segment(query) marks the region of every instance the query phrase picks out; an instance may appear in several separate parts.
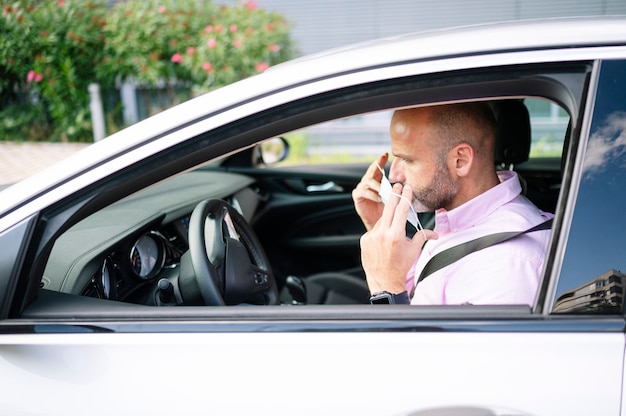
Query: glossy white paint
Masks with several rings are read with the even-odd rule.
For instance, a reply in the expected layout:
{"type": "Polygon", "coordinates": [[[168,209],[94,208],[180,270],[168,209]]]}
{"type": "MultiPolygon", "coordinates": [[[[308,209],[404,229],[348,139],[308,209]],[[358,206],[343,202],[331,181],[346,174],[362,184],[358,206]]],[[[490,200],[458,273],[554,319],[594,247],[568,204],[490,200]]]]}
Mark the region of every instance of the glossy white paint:
{"type": "Polygon", "coordinates": [[[0,340],[0,413],[8,415],[168,415],[175,414],[196,415],[261,414],[284,415],[407,415],[419,410],[464,406],[488,409],[508,409],[507,415],[619,415],[624,338],[621,334],[531,333],[387,333],[289,333],[222,334],[145,334],[3,335],[0,340]]]}

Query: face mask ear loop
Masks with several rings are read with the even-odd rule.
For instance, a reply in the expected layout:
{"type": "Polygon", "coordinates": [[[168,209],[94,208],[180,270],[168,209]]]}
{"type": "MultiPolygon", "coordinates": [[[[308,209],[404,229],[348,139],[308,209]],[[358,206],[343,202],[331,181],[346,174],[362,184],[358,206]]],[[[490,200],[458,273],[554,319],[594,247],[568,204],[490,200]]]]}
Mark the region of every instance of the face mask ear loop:
{"type": "Polygon", "coordinates": [[[416,222],[416,226],[417,230],[421,232],[424,238],[424,242],[428,241],[427,240],[427,237],[425,233],[424,228],[421,223],[417,214],[417,213],[413,207],[411,202],[405,197],[402,195],[396,193],[392,193],[392,194],[397,196],[408,204],[411,210],[415,216],[416,222]]]}
{"type": "MultiPolygon", "coordinates": [[[[398,194],[394,192],[391,192],[391,195],[397,196],[402,200],[408,203],[409,206],[416,219],[416,226],[417,230],[421,232],[426,242],[427,238],[424,229],[414,208],[411,202],[407,198],[402,195],[398,194]]],[[[377,167],[383,176],[381,183],[386,179],[386,174],[383,168],[382,168],[376,163],[377,167]]]]}

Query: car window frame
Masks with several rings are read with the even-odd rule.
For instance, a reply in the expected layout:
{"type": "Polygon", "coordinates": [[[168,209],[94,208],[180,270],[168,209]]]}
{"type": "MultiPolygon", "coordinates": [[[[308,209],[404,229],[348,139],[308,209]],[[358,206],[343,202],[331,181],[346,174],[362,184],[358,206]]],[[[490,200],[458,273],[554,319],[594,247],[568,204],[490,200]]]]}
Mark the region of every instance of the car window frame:
{"type": "Polygon", "coordinates": [[[158,169],[161,176],[186,170],[205,162],[218,153],[228,153],[235,145],[247,146],[258,141],[281,134],[289,125],[291,130],[314,123],[372,111],[437,102],[494,98],[511,98],[536,95],[552,100],[575,114],[582,105],[584,97],[576,97],[577,92],[584,96],[585,89],[577,83],[569,90],[562,86],[571,80],[571,73],[578,71],[578,77],[587,77],[592,61],[582,60],[574,62],[535,64],[484,68],[416,75],[356,85],[350,88],[350,94],[346,94],[346,88],[319,94],[308,99],[277,106],[230,124],[199,135],[155,156],[149,157],[130,168],[119,172],[96,184],[86,188],[65,203],[56,204],[44,211],[42,217],[47,220],[38,226],[37,235],[47,235],[51,240],[42,242],[31,252],[37,259],[32,268],[24,269],[18,292],[25,295],[23,300],[16,299],[12,307],[12,316],[17,317],[36,296],[36,288],[29,284],[26,277],[42,273],[46,256],[55,237],[84,214],[107,204],[152,181],[154,172],[158,169]],[[561,74],[564,79],[554,79],[551,74],[561,74]],[[189,155],[181,159],[177,158],[182,152],[189,155]],[[419,100],[415,96],[414,91],[420,91],[419,100]],[[320,111],[320,102],[326,103],[320,111]]]}

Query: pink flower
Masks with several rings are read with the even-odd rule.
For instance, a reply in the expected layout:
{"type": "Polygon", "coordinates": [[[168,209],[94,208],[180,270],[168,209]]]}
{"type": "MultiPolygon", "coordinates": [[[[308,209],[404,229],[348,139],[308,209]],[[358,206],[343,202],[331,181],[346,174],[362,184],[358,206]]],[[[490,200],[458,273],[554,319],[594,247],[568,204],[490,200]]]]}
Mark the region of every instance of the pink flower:
{"type": "Polygon", "coordinates": [[[195,53],[195,47],[188,47],[186,53],[189,55],[194,55],[195,53]]]}
{"type": "Polygon", "coordinates": [[[210,38],[207,42],[207,46],[212,49],[216,47],[217,43],[217,42],[214,38],[210,38]]]}
{"type": "Polygon", "coordinates": [[[159,8],[158,6],[157,12],[161,14],[165,13],[166,9],[166,7],[164,6],[160,6],[159,8]]]}
{"type": "Polygon", "coordinates": [[[202,69],[207,72],[207,73],[212,72],[212,64],[209,62],[204,62],[202,65],[202,69]]]}
{"type": "Polygon", "coordinates": [[[231,33],[237,32],[238,28],[238,26],[234,24],[230,26],[229,29],[231,33]]]}
{"type": "Polygon", "coordinates": [[[171,62],[176,63],[178,63],[182,62],[182,58],[183,58],[181,54],[179,53],[175,53],[171,58],[171,62]]]}
{"type": "Polygon", "coordinates": [[[277,52],[280,51],[281,48],[280,45],[274,44],[270,44],[269,46],[268,44],[268,49],[273,52],[277,52]]]}
{"type": "Polygon", "coordinates": [[[247,0],[243,2],[243,3],[246,8],[251,11],[257,8],[257,2],[254,0],[247,0]]]}
{"type": "Polygon", "coordinates": [[[269,64],[266,62],[258,62],[255,67],[256,71],[260,73],[268,69],[269,68],[269,64]]]}
{"type": "Polygon", "coordinates": [[[233,46],[236,48],[240,48],[242,46],[242,42],[241,40],[237,40],[233,42],[233,46]]]}
{"type": "Polygon", "coordinates": [[[58,7],[64,7],[65,3],[64,0],[58,0],[57,3],[58,7]]]}
{"type": "Polygon", "coordinates": [[[208,33],[206,34],[213,32],[213,28],[214,29],[212,25],[209,25],[205,27],[204,32],[204,33],[208,33]]]}
{"type": "Polygon", "coordinates": [[[27,75],[27,82],[31,83],[34,82],[40,82],[43,80],[43,76],[41,73],[31,70],[30,70],[27,75]]]}
{"type": "Polygon", "coordinates": [[[214,26],[216,27],[214,28],[216,33],[220,33],[222,32],[224,28],[223,25],[219,24],[221,25],[214,26]]]}

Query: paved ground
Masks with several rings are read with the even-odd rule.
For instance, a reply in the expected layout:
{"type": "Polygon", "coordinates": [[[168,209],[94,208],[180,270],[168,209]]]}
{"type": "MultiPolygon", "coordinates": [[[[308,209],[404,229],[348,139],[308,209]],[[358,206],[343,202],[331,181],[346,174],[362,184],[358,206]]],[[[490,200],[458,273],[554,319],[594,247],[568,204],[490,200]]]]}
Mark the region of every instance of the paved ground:
{"type": "Polygon", "coordinates": [[[20,143],[0,142],[0,185],[8,184],[16,182],[37,172],[52,164],[62,160],[77,151],[87,146],[87,144],[69,143],[20,143]]]}

